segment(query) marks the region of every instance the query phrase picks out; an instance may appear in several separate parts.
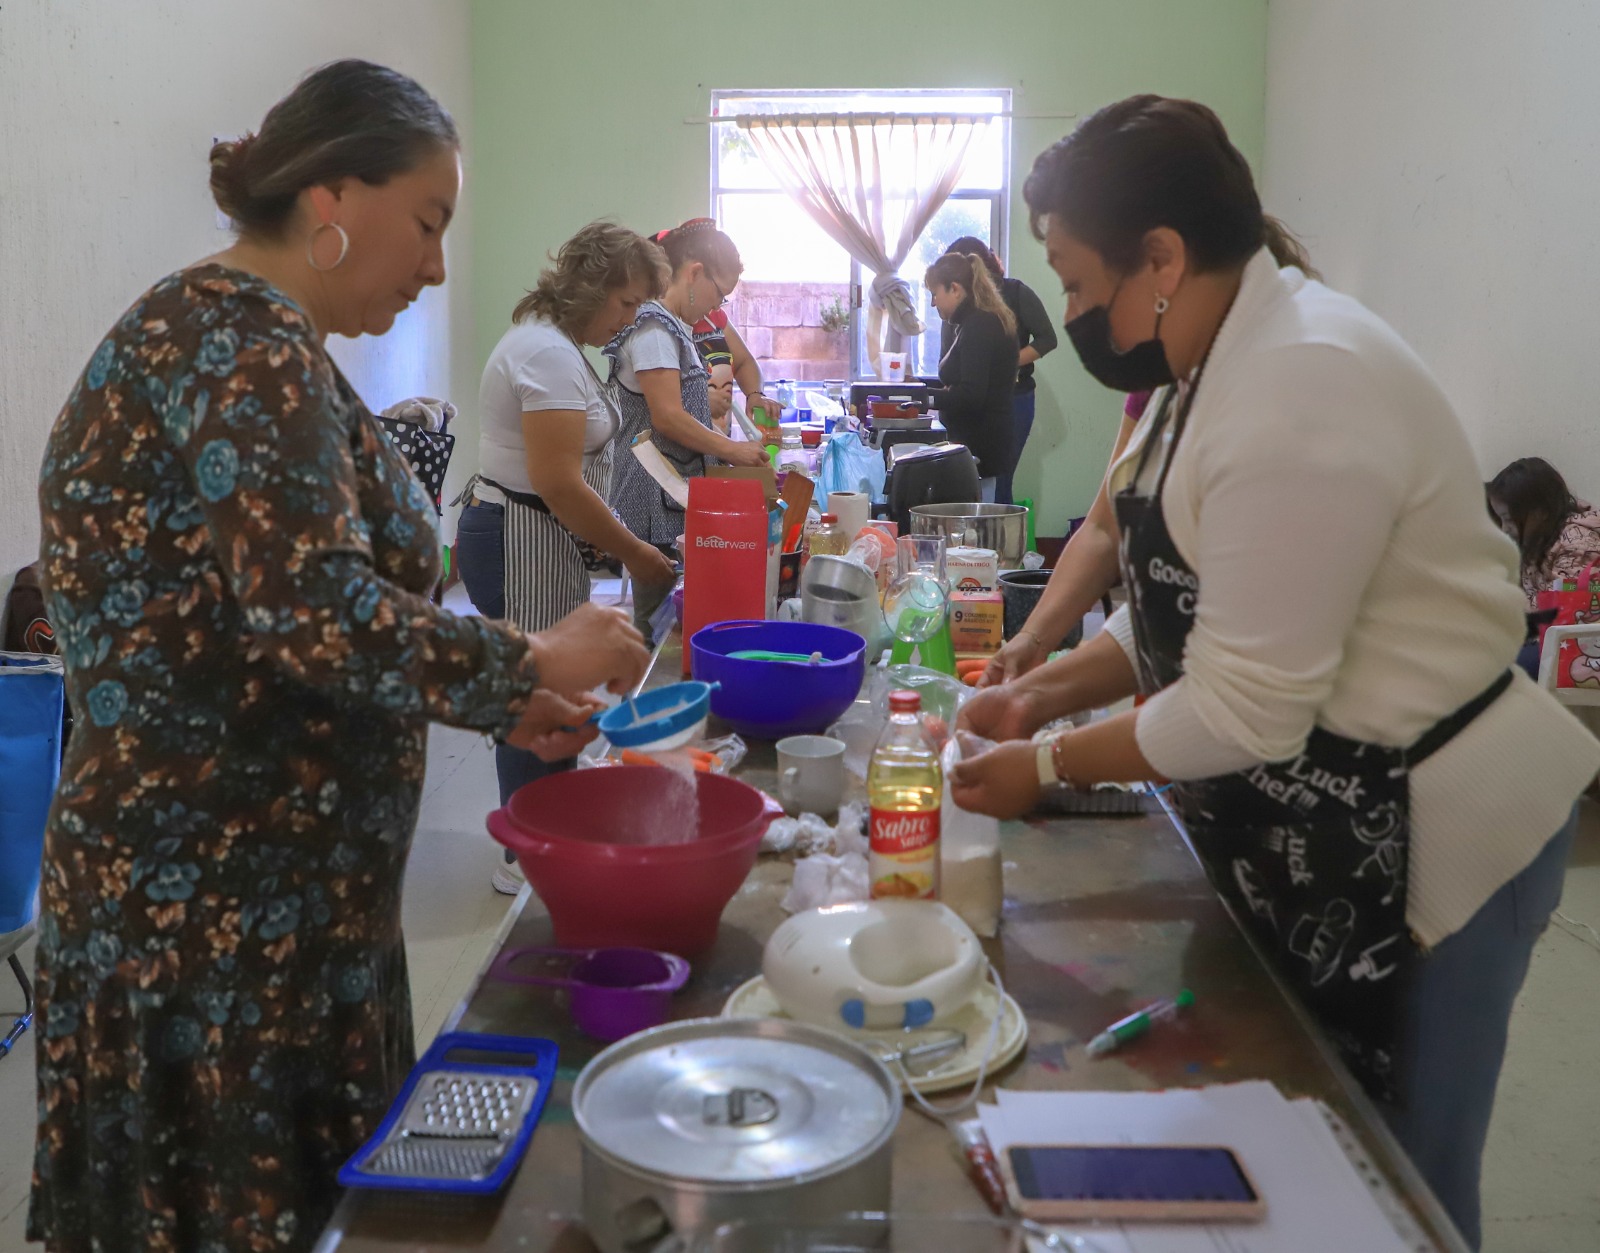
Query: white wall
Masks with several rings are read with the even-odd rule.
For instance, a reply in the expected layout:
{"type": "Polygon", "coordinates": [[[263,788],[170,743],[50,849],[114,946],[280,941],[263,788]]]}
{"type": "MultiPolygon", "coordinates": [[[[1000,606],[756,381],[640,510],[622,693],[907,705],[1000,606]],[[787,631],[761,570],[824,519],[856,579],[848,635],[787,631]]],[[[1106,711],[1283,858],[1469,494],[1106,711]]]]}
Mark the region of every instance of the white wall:
{"type": "Polygon", "coordinates": [[[1486,477],[1515,456],[1544,455],[1590,500],[1600,496],[1600,400],[1592,366],[1600,346],[1600,263],[1594,244],[1600,208],[1600,7],[1591,0],[1269,0],[1264,200],[1301,234],[1332,285],[1357,296],[1392,323],[1438,375],[1467,427],[1486,477]]]}
{"type": "MultiPolygon", "coordinates": [[[[245,132],[311,67],[343,56],[363,56],[412,74],[437,96],[467,134],[470,125],[469,8],[462,0],[8,0],[0,8],[0,587],[38,552],[37,476],[49,427],[95,345],[123,309],[159,277],[224,247],[229,240],[209,196],[207,154],[213,138],[245,132]]],[[[476,383],[468,268],[471,189],[447,238],[448,285],[427,292],[383,340],[331,340],[334,355],[373,410],[415,393],[449,397],[476,383]]],[[[464,422],[459,431],[474,458],[476,435],[464,422]]]]}

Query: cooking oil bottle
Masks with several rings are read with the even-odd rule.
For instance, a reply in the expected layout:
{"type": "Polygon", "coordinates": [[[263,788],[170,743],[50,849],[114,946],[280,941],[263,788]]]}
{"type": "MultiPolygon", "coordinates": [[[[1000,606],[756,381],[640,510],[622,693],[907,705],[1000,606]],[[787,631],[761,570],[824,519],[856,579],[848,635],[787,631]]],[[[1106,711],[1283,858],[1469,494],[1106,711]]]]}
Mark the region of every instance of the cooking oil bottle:
{"type": "Polygon", "coordinates": [[[890,719],[871,757],[867,780],[870,809],[869,829],[871,896],[936,899],[939,888],[941,807],[943,783],[938,754],[924,734],[918,693],[898,690],[890,694],[890,719]]]}

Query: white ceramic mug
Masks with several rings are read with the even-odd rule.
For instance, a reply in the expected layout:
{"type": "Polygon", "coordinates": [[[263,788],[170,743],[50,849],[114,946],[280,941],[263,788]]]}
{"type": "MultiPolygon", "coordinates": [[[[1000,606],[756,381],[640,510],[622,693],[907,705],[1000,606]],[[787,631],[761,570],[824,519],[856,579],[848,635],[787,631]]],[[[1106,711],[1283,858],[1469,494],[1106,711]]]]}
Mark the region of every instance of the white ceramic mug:
{"type": "Polygon", "coordinates": [[[829,817],[837,812],[843,799],[845,784],[844,741],[821,735],[798,735],[779,740],[776,745],[780,801],[790,815],[807,812],[829,817]]]}

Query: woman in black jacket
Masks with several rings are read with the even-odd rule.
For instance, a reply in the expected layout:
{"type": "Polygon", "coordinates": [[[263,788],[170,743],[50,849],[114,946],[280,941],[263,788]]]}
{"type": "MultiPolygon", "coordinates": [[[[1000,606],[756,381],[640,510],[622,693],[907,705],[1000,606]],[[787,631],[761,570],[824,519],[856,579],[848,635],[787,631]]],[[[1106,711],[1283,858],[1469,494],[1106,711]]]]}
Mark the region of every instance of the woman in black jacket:
{"type": "MultiPolygon", "coordinates": [[[[1013,504],[1013,471],[1020,462],[1035,416],[1035,394],[1034,363],[1058,346],[1058,338],[1051,318],[1038,294],[1019,279],[1007,276],[999,259],[984,242],[973,236],[956,238],[946,252],[972,254],[982,259],[1002,298],[1016,320],[1016,334],[1020,351],[1019,364],[1012,402],[1014,437],[1012,468],[1000,473],[995,498],[997,503],[1013,504]]],[[[949,349],[952,329],[947,323],[941,337],[941,356],[949,349]]]]}
{"type": "Polygon", "coordinates": [[[930,392],[930,404],[937,408],[950,438],[966,445],[977,460],[985,501],[994,502],[998,476],[1010,474],[1015,462],[1012,402],[1019,360],[1015,317],[1006,305],[980,257],[948,252],[927,269],[925,280],[935,306],[951,331],[950,344],[939,365],[940,387],[930,392]]]}

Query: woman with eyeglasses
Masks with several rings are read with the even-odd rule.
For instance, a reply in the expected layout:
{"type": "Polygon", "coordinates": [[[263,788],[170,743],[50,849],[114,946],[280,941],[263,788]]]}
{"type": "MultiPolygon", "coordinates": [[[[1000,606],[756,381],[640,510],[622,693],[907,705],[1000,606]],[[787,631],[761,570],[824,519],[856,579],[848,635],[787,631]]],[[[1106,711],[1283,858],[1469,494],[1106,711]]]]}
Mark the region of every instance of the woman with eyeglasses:
{"type": "MultiPolygon", "coordinates": [[[[737,442],[715,430],[710,405],[708,371],[691,328],[704,316],[721,308],[736,285],[743,267],[735,244],[708,219],[695,219],[657,238],[672,270],[669,284],[659,299],[643,303],[634,322],[606,347],[605,354],[612,362],[611,390],[621,418],[619,441],[626,450],[645,434],[684,479],[703,476],[712,460],[745,466],[765,465],[766,455],[759,443],[737,442]]],[[[631,451],[616,458],[609,500],[632,533],[670,557],[685,525],[684,511],[655,481],[631,451]]],[[[647,585],[634,588],[634,624],[649,636],[649,619],[671,588],[647,585]]]]}

